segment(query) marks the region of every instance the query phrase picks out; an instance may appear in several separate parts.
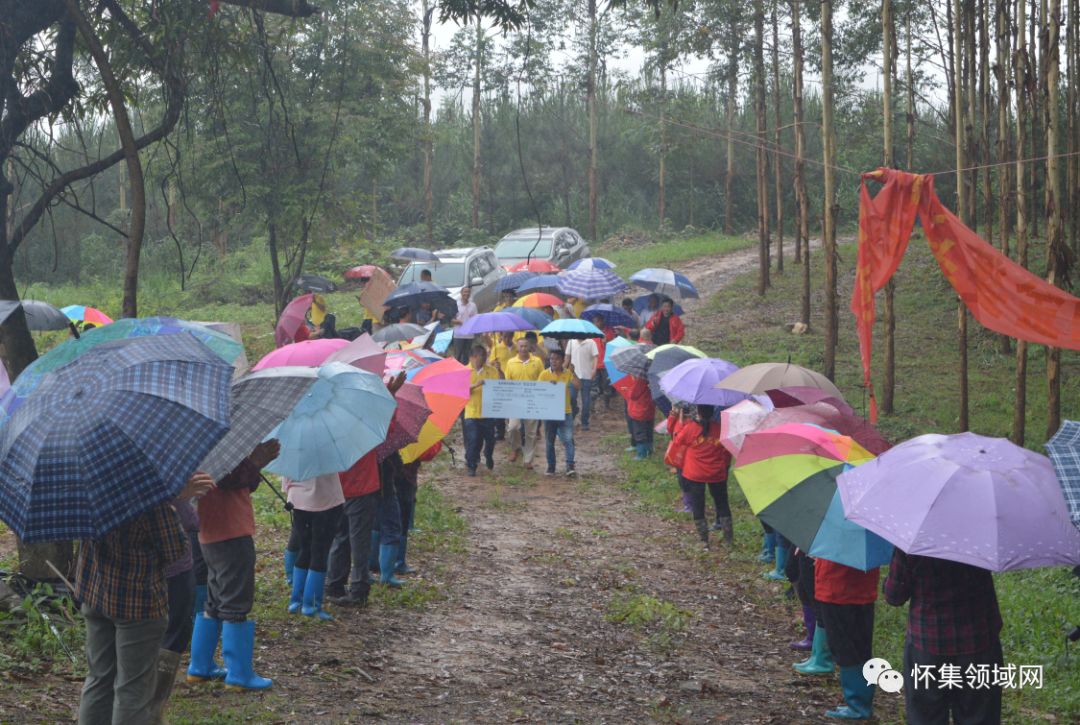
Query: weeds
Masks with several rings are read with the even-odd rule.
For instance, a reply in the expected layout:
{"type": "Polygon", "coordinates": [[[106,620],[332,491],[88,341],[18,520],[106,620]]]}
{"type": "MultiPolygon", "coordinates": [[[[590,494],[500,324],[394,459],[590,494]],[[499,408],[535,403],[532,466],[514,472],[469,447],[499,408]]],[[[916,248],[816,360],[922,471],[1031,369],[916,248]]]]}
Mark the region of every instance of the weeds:
{"type": "Polygon", "coordinates": [[[85,662],[80,655],[85,634],[84,622],[69,596],[58,597],[48,583],[37,583],[14,611],[0,610],[0,631],[5,633],[0,640],[0,671],[34,673],[52,670],[56,663],[69,663],[72,674],[80,674],[84,669],[85,662]]]}

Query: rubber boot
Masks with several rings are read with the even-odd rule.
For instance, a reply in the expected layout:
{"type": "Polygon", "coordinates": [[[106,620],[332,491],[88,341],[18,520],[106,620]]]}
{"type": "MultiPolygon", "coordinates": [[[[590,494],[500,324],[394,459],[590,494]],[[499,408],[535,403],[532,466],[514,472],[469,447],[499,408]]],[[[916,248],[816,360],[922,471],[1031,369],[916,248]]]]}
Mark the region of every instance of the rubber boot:
{"type": "Polygon", "coordinates": [[[322,610],[322,604],[326,572],[317,572],[313,570],[308,570],[303,591],[301,614],[308,617],[316,616],[320,619],[326,621],[333,621],[333,616],[322,610]]]}
{"type": "Polygon", "coordinates": [[[189,683],[204,682],[225,677],[227,673],[224,669],[216,667],[213,658],[221,634],[222,624],[221,620],[211,618],[201,613],[195,618],[190,651],[190,662],[186,678],[189,683]]]}
{"type": "Polygon", "coordinates": [[[862,676],[862,669],[858,666],[840,667],[840,680],[845,704],[830,710],[825,713],[827,717],[849,720],[863,720],[868,719],[872,716],[873,708],[873,697],[875,686],[866,684],[865,680],[862,676]]]}
{"type": "Polygon", "coordinates": [[[296,560],[297,560],[299,552],[288,549],[285,549],[284,554],[284,565],[286,582],[291,585],[293,581],[293,574],[296,560]]]}
{"type": "Polygon", "coordinates": [[[727,517],[721,517],[717,519],[717,524],[725,543],[730,546],[733,545],[733,519],[729,516],[727,517]]]}
{"type": "Polygon", "coordinates": [[[401,587],[403,583],[394,576],[394,565],[398,557],[398,545],[380,545],[378,551],[378,555],[380,566],[380,583],[393,587],[401,587]]]}
{"type": "Polygon", "coordinates": [[[639,460],[637,461],[645,460],[650,456],[650,450],[648,444],[640,443],[635,445],[636,454],[633,460],[639,460]]]}
{"type": "Polygon", "coordinates": [[[834,664],[824,628],[818,625],[814,633],[810,657],[805,661],[792,665],[798,673],[809,675],[830,674],[834,671],[834,664]]]}
{"type": "Polygon", "coordinates": [[[790,555],[790,550],[788,546],[784,545],[775,547],[775,565],[773,570],[765,574],[765,578],[776,581],[786,581],[785,568],[790,555]]]}
{"type": "Polygon", "coordinates": [[[775,559],[775,545],[776,537],[774,532],[767,532],[763,534],[763,545],[761,553],[759,555],[758,560],[765,563],[772,563],[775,559]]]}
{"type": "Polygon", "coordinates": [[[692,513],[689,493],[684,491],[682,494],[682,506],[675,511],[678,513],[692,513]]]}
{"type": "Polygon", "coordinates": [[[704,518],[699,519],[694,519],[694,524],[700,539],[705,549],[709,549],[709,526],[704,518]]]}
{"type": "MultiPolygon", "coordinates": [[[[255,622],[249,620],[241,622],[224,622],[222,628],[222,650],[228,673],[225,679],[225,689],[236,691],[269,689],[272,685],[272,680],[255,675],[253,668],[253,661],[255,622]]],[[[301,570],[297,569],[294,574],[301,570]]]]}
{"type": "Polygon", "coordinates": [[[399,553],[395,569],[396,574],[406,575],[415,573],[417,571],[408,565],[406,561],[408,542],[408,533],[406,532],[401,535],[401,541],[399,553]]]}
{"type": "Polygon", "coordinates": [[[288,606],[288,613],[294,614],[300,611],[303,605],[304,595],[308,574],[308,570],[300,567],[295,567],[291,594],[288,606]]]}
{"type": "Polygon", "coordinates": [[[816,626],[816,619],[814,613],[813,608],[806,605],[802,606],[803,619],[807,634],[804,639],[791,642],[789,645],[790,649],[805,651],[811,650],[816,626]]]}
{"type": "Polygon", "coordinates": [[[376,528],[371,533],[371,540],[369,550],[369,571],[376,574],[380,572],[379,561],[379,553],[380,531],[376,528]]]}
{"type": "Polygon", "coordinates": [[[163,713],[172,692],[180,662],[181,653],[163,649],[159,651],[156,669],[156,678],[152,698],[147,710],[148,716],[147,722],[153,725],[163,725],[164,721],[163,713]]]}

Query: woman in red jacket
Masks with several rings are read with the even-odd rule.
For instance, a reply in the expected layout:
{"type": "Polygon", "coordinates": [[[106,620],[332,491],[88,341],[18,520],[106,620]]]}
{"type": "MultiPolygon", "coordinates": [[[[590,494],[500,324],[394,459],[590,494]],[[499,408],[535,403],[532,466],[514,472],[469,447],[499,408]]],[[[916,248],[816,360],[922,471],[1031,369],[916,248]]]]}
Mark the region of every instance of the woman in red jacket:
{"type": "Polygon", "coordinates": [[[665,299],[661,304],[660,309],[646,322],[646,328],[650,331],[652,342],[657,346],[670,343],[675,344],[682,342],[685,335],[685,328],[679,316],[674,314],[674,303],[669,299],[665,299]]]}
{"type": "Polygon", "coordinates": [[[631,376],[626,376],[634,381],[630,387],[624,394],[626,401],[626,410],[631,436],[636,452],[635,460],[644,460],[651,456],[653,449],[653,423],[656,409],[647,379],[631,376]]]}
{"type": "Polygon", "coordinates": [[[709,527],[705,518],[705,488],[708,487],[717,509],[717,522],[727,544],[731,544],[733,540],[733,527],[727,492],[727,475],[731,459],[730,454],[721,443],[721,423],[713,419],[715,408],[710,405],[697,405],[697,420],[687,418],[680,410],[680,419],[675,436],[675,443],[686,447],[682,471],[683,485],[690,495],[692,513],[696,529],[704,545],[708,547],[709,527]]]}

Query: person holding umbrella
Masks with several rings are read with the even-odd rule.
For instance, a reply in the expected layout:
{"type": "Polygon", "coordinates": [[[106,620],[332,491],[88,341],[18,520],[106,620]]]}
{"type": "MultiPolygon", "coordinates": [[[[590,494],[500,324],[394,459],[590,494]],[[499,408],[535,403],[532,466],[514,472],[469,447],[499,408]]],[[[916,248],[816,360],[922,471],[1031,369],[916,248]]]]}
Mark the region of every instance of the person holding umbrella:
{"type": "Polygon", "coordinates": [[[653,447],[653,423],[656,411],[656,407],[647,379],[628,375],[633,381],[624,394],[626,401],[626,412],[632,441],[636,451],[635,460],[645,460],[652,455],[653,447]]]}
{"type": "MultiPolygon", "coordinates": [[[[467,286],[460,289],[460,299],[457,303],[457,313],[452,322],[453,327],[459,327],[475,316],[479,314],[476,304],[471,301],[471,288],[467,286]]],[[[464,365],[468,365],[474,335],[459,335],[455,330],[454,341],[455,358],[464,365]]]]}
{"type": "Polygon", "coordinates": [[[582,431],[588,431],[591,416],[592,386],[602,359],[598,345],[598,341],[594,339],[573,339],[567,342],[566,354],[569,356],[573,370],[580,384],[574,387],[572,395],[575,402],[580,394],[580,423],[582,431]]]}
{"type": "Polygon", "coordinates": [[[659,310],[647,321],[646,328],[651,332],[651,341],[658,346],[666,344],[679,344],[685,336],[685,328],[679,316],[674,314],[674,304],[672,300],[665,298],[660,304],[659,310]]]}
{"type": "Polygon", "coordinates": [[[716,519],[725,541],[730,546],[733,542],[733,526],[727,491],[728,468],[731,462],[731,455],[721,442],[721,423],[713,419],[715,411],[714,406],[698,404],[696,408],[696,420],[687,418],[683,408],[679,408],[676,429],[673,433],[675,446],[684,448],[681,488],[688,493],[695,527],[704,546],[709,547],[709,526],[705,517],[705,491],[707,487],[716,507],[716,519]]]}
{"type": "Polygon", "coordinates": [[[490,365],[486,364],[488,352],[482,345],[474,345],[470,357],[470,399],[466,406],[462,424],[465,443],[465,458],[467,473],[470,477],[475,476],[482,447],[486,465],[489,471],[494,468],[495,420],[482,417],[482,401],[484,380],[503,379],[504,374],[498,361],[490,365]]]}

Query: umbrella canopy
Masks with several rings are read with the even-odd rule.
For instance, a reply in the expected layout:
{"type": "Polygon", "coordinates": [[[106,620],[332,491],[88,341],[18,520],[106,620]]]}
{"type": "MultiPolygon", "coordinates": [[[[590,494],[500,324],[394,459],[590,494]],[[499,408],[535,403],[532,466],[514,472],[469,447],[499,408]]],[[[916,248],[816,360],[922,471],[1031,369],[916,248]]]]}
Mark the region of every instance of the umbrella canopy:
{"type": "Polygon", "coordinates": [[[288,417],[294,408],[317,380],[318,372],[316,368],[303,366],[283,366],[252,372],[232,382],[231,428],[197,467],[218,481],[241,463],[270,431],[288,417]]]}
{"type": "Polygon", "coordinates": [[[750,399],[742,401],[720,412],[721,430],[721,442],[728,451],[737,456],[740,450],[746,435],[762,427],[762,423],[772,409],[772,402],[767,397],[763,400],[757,399],[750,399]]]}
{"type": "Polygon", "coordinates": [[[770,428],[789,423],[806,423],[828,428],[855,439],[858,443],[875,455],[880,455],[892,446],[867,420],[853,413],[848,414],[823,401],[813,404],[789,407],[779,407],[772,411],[761,423],[761,428],[770,428]]]}
{"type": "Polygon", "coordinates": [[[793,407],[821,402],[826,403],[846,414],[855,415],[855,410],[842,399],[816,387],[798,386],[794,386],[766,391],[768,396],[776,407],[793,407]]]}
{"type": "Polygon", "coordinates": [[[296,279],[295,288],[306,291],[324,293],[333,292],[337,289],[335,283],[326,277],[315,274],[302,274],[296,279]]]}
{"type": "Polygon", "coordinates": [[[385,277],[389,278],[389,275],[383,268],[376,265],[367,264],[353,267],[345,271],[343,275],[344,279],[365,281],[375,277],[385,277]]]}
{"type": "Polygon", "coordinates": [[[386,353],[386,363],[385,372],[394,375],[405,369],[408,378],[421,368],[431,363],[441,361],[442,357],[433,351],[420,349],[390,351],[386,353]]]}
{"type": "MultiPolygon", "coordinates": [[[[659,303],[668,298],[663,295],[653,293],[637,296],[633,301],[633,306],[635,311],[641,318],[644,323],[656,312],[660,310],[658,306],[657,309],[650,311],[648,306],[650,298],[656,297],[659,303]]],[[[684,314],[683,308],[672,300],[673,304],[673,314],[680,316],[684,314]]]]}
{"type": "Polygon", "coordinates": [[[522,261],[508,267],[508,272],[514,273],[524,271],[543,274],[553,273],[557,273],[561,270],[558,266],[547,260],[543,259],[532,259],[522,261]]]}
{"type": "Polygon", "coordinates": [[[1046,443],[1045,447],[1054,466],[1074,525],[1080,529],[1080,422],[1066,420],[1051,440],[1046,443]]]}
{"type": "Polygon", "coordinates": [[[750,393],[763,393],[777,388],[800,387],[815,387],[843,400],[843,396],[833,383],[823,375],[803,367],[789,363],[759,363],[746,366],[718,383],[719,387],[750,393]]]}
{"type": "Polygon", "coordinates": [[[413,461],[448,434],[469,400],[470,369],[450,357],[420,369],[411,381],[423,389],[425,399],[431,411],[418,437],[417,441],[401,450],[402,461],[406,463],[413,461]]]}
{"type": "Polygon", "coordinates": [[[440,332],[436,334],[431,348],[435,353],[441,354],[446,353],[453,341],[454,331],[451,329],[440,332]]]}
{"type": "Polygon", "coordinates": [[[403,260],[439,263],[439,258],[432,251],[420,248],[410,247],[400,247],[389,254],[391,258],[403,260]]]}
{"type": "Polygon", "coordinates": [[[427,334],[428,330],[424,326],[413,323],[398,323],[385,326],[376,331],[371,337],[375,342],[384,343],[400,342],[412,339],[419,336],[427,334]]]}
{"type": "Polygon", "coordinates": [[[432,411],[428,405],[421,386],[407,381],[397,392],[395,396],[397,406],[385,441],[377,446],[377,458],[381,461],[402,448],[417,441],[424,424],[432,411]]]}
{"type": "Polygon", "coordinates": [[[349,344],[347,340],[336,338],[308,340],[297,343],[293,343],[277,349],[267,354],[252,368],[256,371],[281,366],[316,366],[321,365],[334,353],[344,348],[349,344]]]}
{"type": "Polygon", "coordinates": [[[663,345],[651,347],[647,354],[650,359],[654,361],[661,357],[671,360],[676,364],[692,357],[701,358],[708,357],[705,353],[694,346],[669,343],[663,345]]]}
{"type": "Polygon", "coordinates": [[[634,320],[620,307],[605,303],[603,304],[595,304],[585,308],[582,313],[581,318],[592,322],[596,317],[601,317],[605,325],[611,327],[624,327],[631,328],[636,326],[634,320]]]}
{"type": "Polygon", "coordinates": [[[607,357],[616,368],[623,376],[628,375],[640,378],[646,378],[653,361],[647,356],[648,346],[631,343],[630,346],[623,347],[613,352],[607,351],[607,357]]]}
{"type": "Polygon", "coordinates": [[[177,495],[203,458],[229,430],[229,384],[233,368],[191,335],[180,334],[116,341],[98,345],[69,364],[49,374],[0,431],[0,516],[24,542],[95,538],[177,495]]]}
{"type": "Polygon", "coordinates": [[[695,359],[702,359],[706,357],[704,353],[690,346],[684,346],[672,344],[666,344],[652,349],[646,354],[652,361],[647,378],[653,399],[661,411],[665,416],[669,414],[672,406],[660,386],[660,380],[661,376],[683,362],[695,359]]]}
{"type": "Polygon", "coordinates": [[[482,313],[471,318],[457,329],[456,334],[472,336],[479,334],[484,334],[521,331],[537,329],[521,316],[504,311],[500,312],[482,313]]]}
{"type": "Polygon", "coordinates": [[[568,265],[567,270],[584,269],[589,270],[593,269],[610,270],[615,269],[616,265],[612,262],[602,257],[588,257],[579,259],[568,265]]]}
{"type": "Polygon", "coordinates": [[[613,297],[627,288],[627,284],[623,280],[610,270],[596,269],[579,269],[566,272],[560,277],[557,288],[561,294],[585,300],[593,300],[613,297]]]}
{"type": "Polygon", "coordinates": [[[555,340],[572,339],[580,340],[594,338],[603,338],[605,333],[591,323],[580,319],[570,318],[555,320],[541,329],[540,334],[546,338],[550,338],[555,340]]]}
{"type": "Polygon", "coordinates": [[[62,330],[70,328],[71,321],[61,310],[46,302],[25,299],[23,300],[0,300],[0,323],[2,323],[21,306],[23,310],[28,328],[33,331],[62,330]]]}
{"type": "Polygon", "coordinates": [[[695,404],[704,404],[718,406],[730,406],[746,398],[745,394],[715,388],[716,382],[738,369],[736,364],[717,358],[700,358],[692,357],[671,368],[660,376],[659,385],[664,395],[670,399],[695,404]]]}
{"type": "Polygon", "coordinates": [[[847,518],[887,538],[906,553],[956,561],[997,572],[1032,567],[1080,564],[1080,532],[1071,523],[1066,502],[1049,459],[1002,439],[963,433],[954,435],[928,434],[899,444],[873,462],[839,477],[840,493],[847,518]]]}
{"type": "Polygon", "coordinates": [[[508,290],[516,290],[523,284],[537,276],[537,274],[529,271],[520,271],[507,274],[499,279],[496,284],[496,291],[501,292],[508,290]]]}
{"type": "Polygon", "coordinates": [[[515,307],[511,306],[502,310],[502,312],[516,315],[523,318],[531,325],[531,329],[541,329],[552,322],[552,318],[536,308],[520,307],[515,307]]]}
{"type": "Polygon", "coordinates": [[[541,308],[549,306],[556,307],[563,305],[563,299],[547,293],[531,293],[523,296],[516,300],[512,306],[517,307],[541,308]]]}
{"type": "Polygon", "coordinates": [[[634,273],[630,278],[630,282],[658,294],[674,299],[698,298],[698,293],[695,287],[685,275],[667,269],[657,268],[646,268],[634,273]]]}
{"type": "Polygon", "coordinates": [[[372,336],[365,333],[334,352],[326,358],[324,362],[342,362],[377,375],[382,375],[385,369],[386,361],[386,352],[381,345],[373,340],[372,336]]]}
{"type": "MultiPolygon", "coordinates": [[[[446,288],[433,283],[420,281],[407,283],[398,287],[383,300],[382,304],[388,307],[406,307],[414,309],[425,303],[441,307],[448,300],[453,303],[446,288]]],[[[456,312],[456,304],[454,306],[456,312]]]]}
{"type": "Polygon", "coordinates": [[[394,399],[378,376],[340,362],[324,364],[318,370],[318,378],[289,415],[266,438],[277,438],[281,445],[281,453],[267,468],[275,473],[299,481],[346,470],[385,439],[396,407],[394,399]]]}
{"type": "Polygon", "coordinates": [[[604,364],[609,380],[612,385],[616,384],[626,376],[626,372],[618,368],[612,359],[613,354],[622,349],[634,346],[634,343],[622,336],[613,339],[606,344],[604,359],[604,364]]]}
{"type": "Polygon", "coordinates": [[[306,324],[307,311],[311,308],[314,295],[309,293],[295,298],[286,305],[275,327],[275,343],[278,348],[294,341],[297,331],[306,324]]]}
{"type": "Polygon", "coordinates": [[[540,275],[533,275],[532,278],[522,283],[517,289],[519,294],[523,294],[527,292],[535,292],[539,291],[552,292],[558,291],[558,286],[561,276],[554,274],[542,274],[540,275]]]}
{"type": "Polygon", "coordinates": [[[110,324],[114,321],[110,317],[96,308],[80,305],[70,305],[60,309],[62,313],[70,320],[74,322],[99,326],[110,324]]]}

